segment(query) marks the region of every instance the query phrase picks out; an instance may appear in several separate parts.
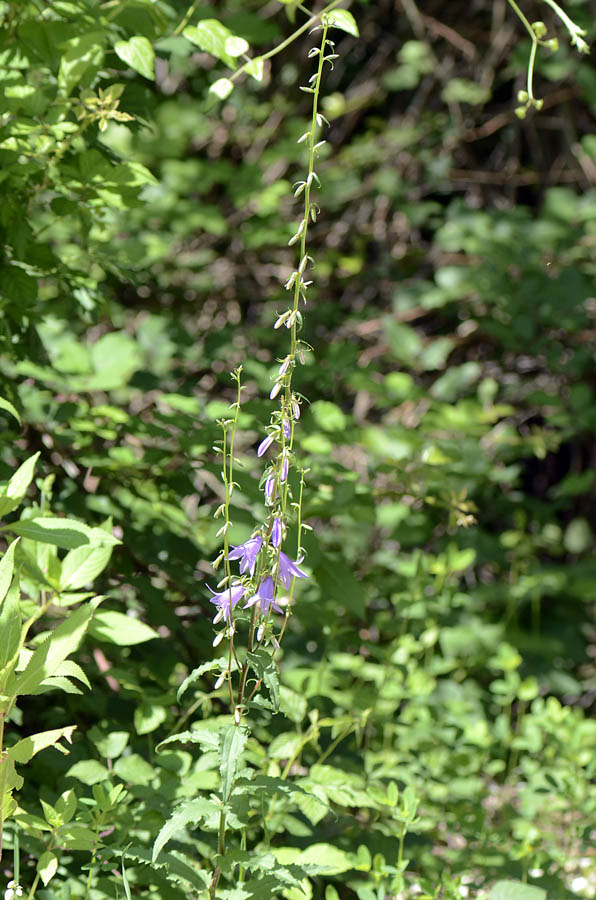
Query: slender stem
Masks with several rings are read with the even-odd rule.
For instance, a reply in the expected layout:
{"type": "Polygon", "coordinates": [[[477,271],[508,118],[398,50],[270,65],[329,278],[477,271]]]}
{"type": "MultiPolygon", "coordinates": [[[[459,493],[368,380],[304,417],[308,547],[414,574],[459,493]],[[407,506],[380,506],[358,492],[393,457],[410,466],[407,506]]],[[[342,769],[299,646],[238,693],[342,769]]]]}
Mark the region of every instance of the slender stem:
{"type": "Polygon", "coordinates": [[[530,35],[533,40],[535,40],[536,36],[532,28],[530,23],[520,8],[514,0],[507,0],[507,1],[518,17],[530,35]]]}

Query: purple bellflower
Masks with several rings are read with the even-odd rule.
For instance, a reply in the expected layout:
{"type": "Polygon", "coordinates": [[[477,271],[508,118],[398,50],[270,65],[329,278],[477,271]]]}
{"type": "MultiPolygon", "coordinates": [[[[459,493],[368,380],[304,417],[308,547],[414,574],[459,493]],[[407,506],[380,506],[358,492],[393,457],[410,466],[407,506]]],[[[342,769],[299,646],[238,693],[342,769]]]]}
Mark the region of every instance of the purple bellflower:
{"type": "Polygon", "coordinates": [[[288,457],[284,454],[282,461],[280,472],[280,481],[283,485],[287,479],[289,470],[289,462],[288,457]]]}
{"type": "Polygon", "coordinates": [[[286,417],[283,420],[283,431],[285,439],[289,441],[291,436],[291,426],[289,421],[286,417]]]}
{"type": "Polygon", "coordinates": [[[260,610],[262,615],[267,615],[271,607],[280,614],[284,612],[274,601],[274,584],[272,576],[267,576],[260,584],[256,592],[247,602],[244,607],[245,609],[260,603],[260,610]]]}
{"type": "Polygon", "coordinates": [[[282,583],[285,588],[289,590],[291,586],[293,578],[307,578],[308,576],[305,572],[300,569],[297,564],[293,561],[282,551],[280,551],[279,559],[278,580],[282,583]]]}
{"type": "Polygon", "coordinates": [[[229,559],[232,560],[240,559],[240,565],[239,570],[242,575],[248,571],[252,577],[255,570],[257,557],[262,545],[262,538],[257,535],[240,545],[234,546],[229,554],[229,559]]]}
{"type": "Polygon", "coordinates": [[[208,589],[213,595],[210,599],[211,603],[218,607],[218,612],[215,617],[214,621],[218,621],[224,617],[231,622],[231,611],[242,598],[245,592],[245,587],[241,584],[235,584],[219,592],[214,591],[207,585],[208,589]]]}

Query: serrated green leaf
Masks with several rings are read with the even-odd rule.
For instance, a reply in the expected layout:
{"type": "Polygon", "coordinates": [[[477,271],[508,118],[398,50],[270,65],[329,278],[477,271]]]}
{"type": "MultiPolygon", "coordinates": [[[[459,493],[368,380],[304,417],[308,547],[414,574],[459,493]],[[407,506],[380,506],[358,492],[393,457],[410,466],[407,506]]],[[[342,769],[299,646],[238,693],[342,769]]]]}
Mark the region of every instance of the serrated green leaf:
{"type": "Polygon", "coordinates": [[[279,677],[275,663],[270,655],[263,648],[252,653],[248,653],[247,658],[250,666],[260,679],[262,679],[269,691],[274,710],[279,712],[280,694],[279,677]]]}
{"type": "Polygon", "coordinates": [[[114,45],[114,49],[119,58],[131,68],[148,79],[155,80],[154,64],[155,66],[155,55],[153,47],[148,39],[144,36],[135,36],[126,41],[119,41],[114,45]]]}
{"type": "Polygon", "coordinates": [[[153,849],[152,860],[155,862],[164,846],[174,837],[189,825],[193,825],[219,814],[219,808],[214,802],[203,798],[196,799],[183,802],[174,812],[169,820],[164,824],[155,841],[153,849]]]}
{"type": "Polygon", "coordinates": [[[93,615],[103,598],[97,597],[88,603],[69,615],[52,633],[47,636],[41,645],[36,648],[23,671],[17,677],[15,691],[17,695],[29,694],[33,691],[47,678],[56,674],[61,665],[68,655],[77,649],[93,615]]]}
{"type": "MultiPolygon", "coordinates": [[[[211,660],[201,665],[192,671],[184,680],[178,689],[177,694],[178,702],[186,690],[205,673],[215,671],[220,672],[225,671],[228,667],[228,657],[219,657],[211,660]]],[[[232,671],[237,671],[237,666],[234,660],[232,663],[232,671]]]]}

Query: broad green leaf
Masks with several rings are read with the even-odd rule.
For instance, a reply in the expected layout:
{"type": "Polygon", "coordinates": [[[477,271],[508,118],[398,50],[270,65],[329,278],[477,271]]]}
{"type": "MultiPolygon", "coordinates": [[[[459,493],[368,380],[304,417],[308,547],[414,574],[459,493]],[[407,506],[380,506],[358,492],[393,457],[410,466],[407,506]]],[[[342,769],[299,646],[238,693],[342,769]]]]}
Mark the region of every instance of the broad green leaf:
{"type": "Polygon", "coordinates": [[[40,517],[33,519],[23,519],[3,528],[31,540],[52,544],[68,550],[90,544],[95,546],[120,544],[120,541],[101,528],[91,528],[83,523],[68,518],[50,517],[40,517]]]}
{"type": "Polygon", "coordinates": [[[17,508],[24,497],[32,481],[34,474],[35,465],[39,457],[39,452],[26,460],[15,472],[6,486],[5,494],[0,499],[0,516],[17,508]]]}
{"type": "Polygon", "coordinates": [[[263,681],[269,691],[272,703],[275,711],[279,711],[280,695],[279,678],[276,665],[271,656],[263,648],[252,653],[248,653],[247,658],[250,666],[263,681]]]}
{"type": "Polygon", "coordinates": [[[167,711],[163,706],[146,701],[135,709],[134,714],[134,721],[135,729],[138,734],[147,734],[157,729],[167,717],[167,711]]]}
{"type": "Polygon", "coordinates": [[[119,58],[123,60],[129,66],[147,79],[154,80],[155,78],[154,66],[155,62],[155,55],[153,47],[148,39],[143,36],[135,36],[126,41],[119,41],[115,44],[114,49],[119,58]]]}
{"type": "Polygon", "coordinates": [[[245,71],[255,79],[260,82],[263,80],[264,70],[264,61],[262,57],[253,57],[245,66],[245,71]]]}
{"type": "Polygon", "coordinates": [[[8,412],[21,424],[21,418],[19,414],[14,405],[4,398],[0,396],[0,408],[8,412]]]}
{"type": "Polygon", "coordinates": [[[97,760],[90,759],[88,760],[82,760],[76,763],[65,773],[67,777],[75,778],[85,784],[90,786],[96,784],[108,779],[110,775],[109,769],[97,760]]]}
{"type": "MultiPolygon", "coordinates": [[[[16,656],[20,646],[21,636],[20,594],[18,582],[15,578],[0,608],[0,673],[14,657],[15,663],[10,667],[11,671],[16,663],[16,656]]],[[[9,673],[5,673],[0,680],[0,693],[2,693],[2,684],[9,673]]]]}
{"type": "Polygon", "coordinates": [[[210,85],[209,94],[211,94],[222,100],[226,99],[231,93],[234,87],[233,82],[227,78],[220,78],[210,85]]]}
{"type": "Polygon", "coordinates": [[[199,47],[227,64],[230,68],[235,68],[235,59],[226,49],[226,43],[233,36],[229,29],[216,19],[204,19],[199,22],[197,26],[187,26],[183,32],[184,36],[199,47]]]}
{"type": "Polygon", "coordinates": [[[121,646],[130,646],[145,642],[159,637],[158,633],[148,625],[139,620],[120,612],[106,610],[96,614],[90,626],[89,633],[97,639],[121,646]]]}
{"type": "Polygon", "coordinates": [[[215,823],[219,817],[219,807],[212,801],[202,798],[186,801],[179,805],[170,818],[161,829],[154,843],[152,858],[155,863],[162,848],[174,837],[189,825],[195,825],[207,819],[215,819],[215,823]]]}
{"type": "Polygon", "coordinates": [[[14,569],[14,553],[19,539],[17,538],[10,544],[0,562],[0,607],[6,595],[11,582],[14,569]]]}
{"type": "Polygon", "coordinates": [[[37,865],[37,872],[40,876],[45,887],[48,884],[56,873],[58,866],[58,859],[56,855],[47,849],[39,858],[37,865]]]}
{"type": "Polygon", "coordinates": [[[227,55],[234,57],[238,57],[249,52],[250,47],[247,41],[243,38],[235,35],[232,35],[226,39],[224,48],[227,55]]]}
{"type": "Polygon", "coordinates": [[[92,600],[69,615],[52,633],[47,636],[41,645],[36,648],[23,671],[18,675],[15,688],[17,695],[29,694],[37,688],[47,677],[55,675],[68,655],[76,650],[89,624],[90,620],[103,598],[97,597],[92,600]]]}
{"type": "Polygon", "coordinates": [[[543,889],[535,886],[515,881],[504,880],[496,883],[492,888],[490,892],[490,900],[546,900],[547,896],[547,892],[543,889]]]}
{"type": "Polygon", "coordinates": [[[339,29],[355,37],[359,37],[359,32],[357,24],[353,14],[346,10],[334,10],[327,15],[326,18],[330,25],[339,29]]]}
{"type": "Polygon", "coordinates": [[[112,551],[112,546],[93,546],[85,545],[72,550],[62,559],[60,582],[60,590],[75,590],[84,587],[94,580],[106,567],[110,559],[112,551]]]}
{"type": "Polygon", "coordinates": [[[248,738],[248,730],[242,726],[230,725],[220,733],[219,759],[220,763],[220,772],[222,787],[222,795],[225,801],[229,798],[241,760],[248,738]]]}
{"type": "Polygon", "coordinates": [[[148,786],[156,775],[156,772],[150,764],[142,757],[138,754],[134,753],[128,756],[123,756],[118,759],[114,765],[114,771],[122,780],[134,785],[148,786]]]}
{"type": "Polygon", "coordinates": [[[103,61],[105,34],[102,30],[81,35],[70,40],[66,51],[62,54],[58,76],[58,86],[64,94],[68,95],[77,84],[84,79],[88,84],[103,61]]]}
{"type": "Polygon", "coordinates": [[[348,871],[354,868],[354,861],[351,855],[340,849],[330,844],[321,843],[311,845],[305,850],[299,853],[293,861],[296,865],[316,865],[323,872],[327,875],[340,874],[348,871]]]}

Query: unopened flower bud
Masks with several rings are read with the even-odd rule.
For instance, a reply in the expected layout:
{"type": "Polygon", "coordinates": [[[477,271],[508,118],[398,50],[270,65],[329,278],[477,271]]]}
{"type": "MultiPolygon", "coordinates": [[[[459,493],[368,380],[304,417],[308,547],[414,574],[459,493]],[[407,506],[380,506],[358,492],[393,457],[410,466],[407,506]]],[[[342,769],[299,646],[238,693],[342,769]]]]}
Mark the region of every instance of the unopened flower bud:
{"type": "Polygon", "coordinates": [[[275,518],[273,522],[271,540],[272,543],[275,548],[279,548],[282,540],[282,523],[280,518],[275,518]]]}
{"type": "Polygon", "coordinates": [[[276,436],[270,434],[261,442],[257,450],[257,457],[261,458],[274,441],[276,436]]]}
{"type": "Polygon", "coordinates": [[[240,710],[237,706],[234,712],[234,720],[236,725],[240,725],[241,715],[240,710]]]}
{"type": "Polygon", "coordinates": [[[219,676],[214,685],[214,690],[218,690],[223,684],[225,680],[225,675],[223,674],[219,676]]]}
{"type": "Polygon", "coordinates": [[[272,389],[270,393],[270,399],[273,400],[278,395],[281,390],[282,386],[283,386],[281,381],[277,381],[272,389]]]}
{"type": "Polygon", "coordinates": [[[259,642],[262,640],[264,632],[264,624],[260,624],[257,630],[257,641],[259,642]]]}
{"type": "Polygon", "coordinates": [[[284,418],[282,428],[283,426],[283,433],[286,440],[289,441],[291,436],[291,427],[290,423],[288,419],[284,418]]]}
{"type": "Polygon", "coordinates": [[[280,473],[280,480],[283,485],[287,479],[289,468],[289,461],[287,456],[283,457],[280,473]]]}
{"type": "Polygon", "coordinates": [[[223,631],[219,633],[218,633],[212,643],[212,647],[217,647],[222,641],[224,638],[224,633],[223,631]]]}
{"type": "Polygon", "coordinates": [[[274,496],[275,482],[275,476],[272,472],[267,478],[265,482],[264,489],[266,500],[270,504],[274,496]]]}

